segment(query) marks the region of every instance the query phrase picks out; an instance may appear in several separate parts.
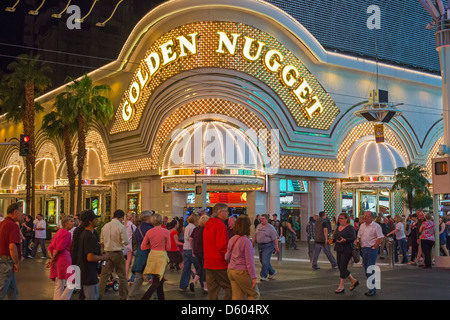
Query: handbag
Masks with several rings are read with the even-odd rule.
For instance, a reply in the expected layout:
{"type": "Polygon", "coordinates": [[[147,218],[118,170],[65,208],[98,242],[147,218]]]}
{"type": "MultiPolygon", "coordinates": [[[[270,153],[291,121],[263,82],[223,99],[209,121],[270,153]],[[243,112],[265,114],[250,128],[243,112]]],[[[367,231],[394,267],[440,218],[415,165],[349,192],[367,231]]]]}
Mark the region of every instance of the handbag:
{"type": "Polygon", "coordinates": [[[361,256],[360,253],[359,244],[358,246],[354,246],[353,244],[352,255],[353,259],[355,263],[359,263],[360,261],[361,256]]]}

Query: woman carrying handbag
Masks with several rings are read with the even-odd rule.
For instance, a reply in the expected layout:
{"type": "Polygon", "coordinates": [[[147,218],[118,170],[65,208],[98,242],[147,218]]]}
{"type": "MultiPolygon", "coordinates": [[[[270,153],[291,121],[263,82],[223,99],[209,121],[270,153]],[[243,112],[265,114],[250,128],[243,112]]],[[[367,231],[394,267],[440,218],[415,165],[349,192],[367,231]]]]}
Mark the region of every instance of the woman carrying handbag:
{"type": "Polygon", "coordinates": [[[348,270],[348,266],[349,262],[352,257],[354,248],[354,242],[356,239],[356,235],[354,227],[350,224],[350,220],[349,216],[345,213],[341,213],[338,218],[338,226],[335,231],[334,235],[333,240],[335,244],[335,249],[337,253],[337,259],[338,267],[340,271],[340,283],[338,289],[334,292],[337,294],[345,292],[344,283],[346,278],[350,280],[351,284],[350,291],[353,291],[359,284],[358,280],[352,277],[352,276],[348,270]]]}

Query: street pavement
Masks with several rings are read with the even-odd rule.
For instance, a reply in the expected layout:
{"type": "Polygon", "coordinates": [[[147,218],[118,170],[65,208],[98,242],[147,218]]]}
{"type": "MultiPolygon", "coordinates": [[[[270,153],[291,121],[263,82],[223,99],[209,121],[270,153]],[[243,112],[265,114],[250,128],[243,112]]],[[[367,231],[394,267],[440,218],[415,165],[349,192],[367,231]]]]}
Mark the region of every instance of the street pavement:
{"type": "MultiPolygon", "coordinates": [[[[322,252],[319,258],[319,270],[312,270],[308,257],[306,243],[299,242],[299,250],[283,250],[282,261],[278,261],[275,255],[271,263],[277,272],[274,279],[263,282],[257,280],[262,300],[268,301],[301,300],[450,300],[450,270],[433,268],[427,269],[409,265],[401,265],[389,266],[388,260],[378,259],[377,264],[380,268],[380,288],[375,297],[367,297],[363,294],[367,291],[366,279],[362,265],[354,264],[348,267],[354,277],[358,279],[361,284],[352,292],[348,291],[350,284],[346,279],[345,294],[334,294],[339,282],[339,269],[332,269],[326,257],[322,252]]],[[[41,253],[34,259],[26,259],[20,263],[20,271],[16,275],[19,293],[19,300],[52,300],[54,284],[49,278],[49,270],[45,268],[46,259],[40,259],[41,253]]],[[[182,292],[178,291],[181,271],[172,270],[168,268],[165,276],[167,280],[164,284],[165,295],[167,300],[193,301],[204,301],[208,298],[202,291],[198,283],[195,292],[182,292]]],[[[118,292],[108,288],[103,300],[119,300],[118,292]]],[[[259,277],[260,266],[259,259],[255,257],[257,272],[259,277]]],[[[150,284],[146,284],[141,288],[142,295],[147,289],[150,284]]],[[[71,300],[78,300],[78,294],[74,293],[71,300]]]]}

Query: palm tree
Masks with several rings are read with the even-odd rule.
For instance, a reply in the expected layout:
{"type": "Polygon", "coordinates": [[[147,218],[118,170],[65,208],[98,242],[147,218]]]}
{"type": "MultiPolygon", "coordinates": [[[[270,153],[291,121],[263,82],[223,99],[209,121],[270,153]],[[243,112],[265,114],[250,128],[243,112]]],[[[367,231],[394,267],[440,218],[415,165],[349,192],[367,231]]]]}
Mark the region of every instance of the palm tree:
{"type": "Polygon", "coordinates": [[[26,176],[27,180],[26,195],[26,203],[31,205],[29,206],[31,214],[35,214],[35,177],[34,173],[36,156],[35,137],[35,114],[44,109],[37,103],[35,103],[35,97],[45,91],[51,84],[50,78],[46,75],[52,70],[46,63],[41,61],[39,55],[31,55],[23,54],[18,56],[16,60],[8,65],[8,70],[12,72],[4,77],[7,85],[7,97],[3,98],[2,111],[7,113],[7,120],[11,120],[17,123],[22,121],[24,134],[28,135],[30,139],[30,153],[26,160],[26,176]]]}
{"type": "Polygon", "coordinates": [[[424,193],[428,196],[430,194],[428,189],[429,183],[425,177],[426,175],[426,171],[423,167],[413,163],[412,163],[405,167],[399,167],[394,170],[394,177],[395,181],[393,185],[391,190],[394,191],[397,189],[402,189],[406,192],[407,196],[407,202],[410,213],[412,213],[413,207],[413,193],[424,193]]]}
{"type": "Polygon", "coordinates": [[[91,78],[86,73],[80,80],[73,80],[73,83],[67,86],[68,91],[73,99],[71,103],[77,115],[78,135],[77,172],[78,178],[77,201],[77,210],[82,211],[82,175],[86,157],[86,134],[90,125],[95,121],[105,124],[113,117],[113,104],[104,94],[110,91],[110,87],[107,85],[98,85],[94,86],[91,78]]]}
{"type": "Polygon", "coordinates": [[[67,176],[69,183],[69,214],[74,216],[75,212],[75,193],[76,183],[75,181],[76,177],[74,167],[72,152],[72,138],[77,131],[76,113],[75,114],[71,104],[71,95],[67,92],[63,92],[56,97],[54,108],[51,112],[44,116],[43,121],[42,129],[47,133],[49,137],[58,139],[63,138],[67,171],[67,176]]]}

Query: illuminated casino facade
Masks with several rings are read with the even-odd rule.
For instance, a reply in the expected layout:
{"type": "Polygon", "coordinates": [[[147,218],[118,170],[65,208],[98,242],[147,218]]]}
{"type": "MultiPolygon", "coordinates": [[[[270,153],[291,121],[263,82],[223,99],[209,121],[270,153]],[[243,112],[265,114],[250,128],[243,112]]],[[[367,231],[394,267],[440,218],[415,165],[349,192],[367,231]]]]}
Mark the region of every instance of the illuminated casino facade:
{"type": "MultiPolygon", "coordinates": [[[[367,100],[369,91],[375,88],[376,63],[369,58],[327,48],[302,24],[294,18],[295,10],[276,1],[272,3],[256,0],[185,0],[166,2],[152,10],[136,25],[115,61],[89,74],[96,83],[108,84],[113,89],[110,96],[115,108],[114,117],[107,126],[95,126],[88,131],[84,202],[85,207],[95,206],[106,220],[116,208],[138,211],[151,208],[164,216],[180,216],[190,209],[225,202],[238,213],[245,212],[251,217],[263,213],[299,214],[303,229],[310,216],[324,210],[332,216],[341,211],[351,212],[357,216],[365,209],[392,214],[405,212],[402,191],[391,192],[394,168],[415,162],[426,166],[431,175],[431,159],[435,157],[443,135],[441,91],[441,77],[432,72],[435,65],[423,60],[425,71],[382,61],[377,65],[383,78],[378,84],[380,88],[389,92],[389,100],[402,104],[402,114],[384,125],[384,143],[375,143],[374,124],[354,115],[367,100]],[[423,111],[428,107],[435,112],[416,112],[418,106],[423,111]],[[207,155],[215,161],[206,162],[207,155]]],[[[68,211],[68,186],[63,148],[60,142],[50,140],[39,130],[37,136],[37,208],[54,224],[58,219],[58,211],[68,211]]],[[[3,211],[12,200],[24,198],[24,164],[16,146],[0,149],[0,207],[3,211]]],[[[57,94],[64,91],[62,86],[38,98],[45,108],[50,109],[57,94]]],[[[0,118],[2,125],[1,138],[21,130],[0,118]]]]}

